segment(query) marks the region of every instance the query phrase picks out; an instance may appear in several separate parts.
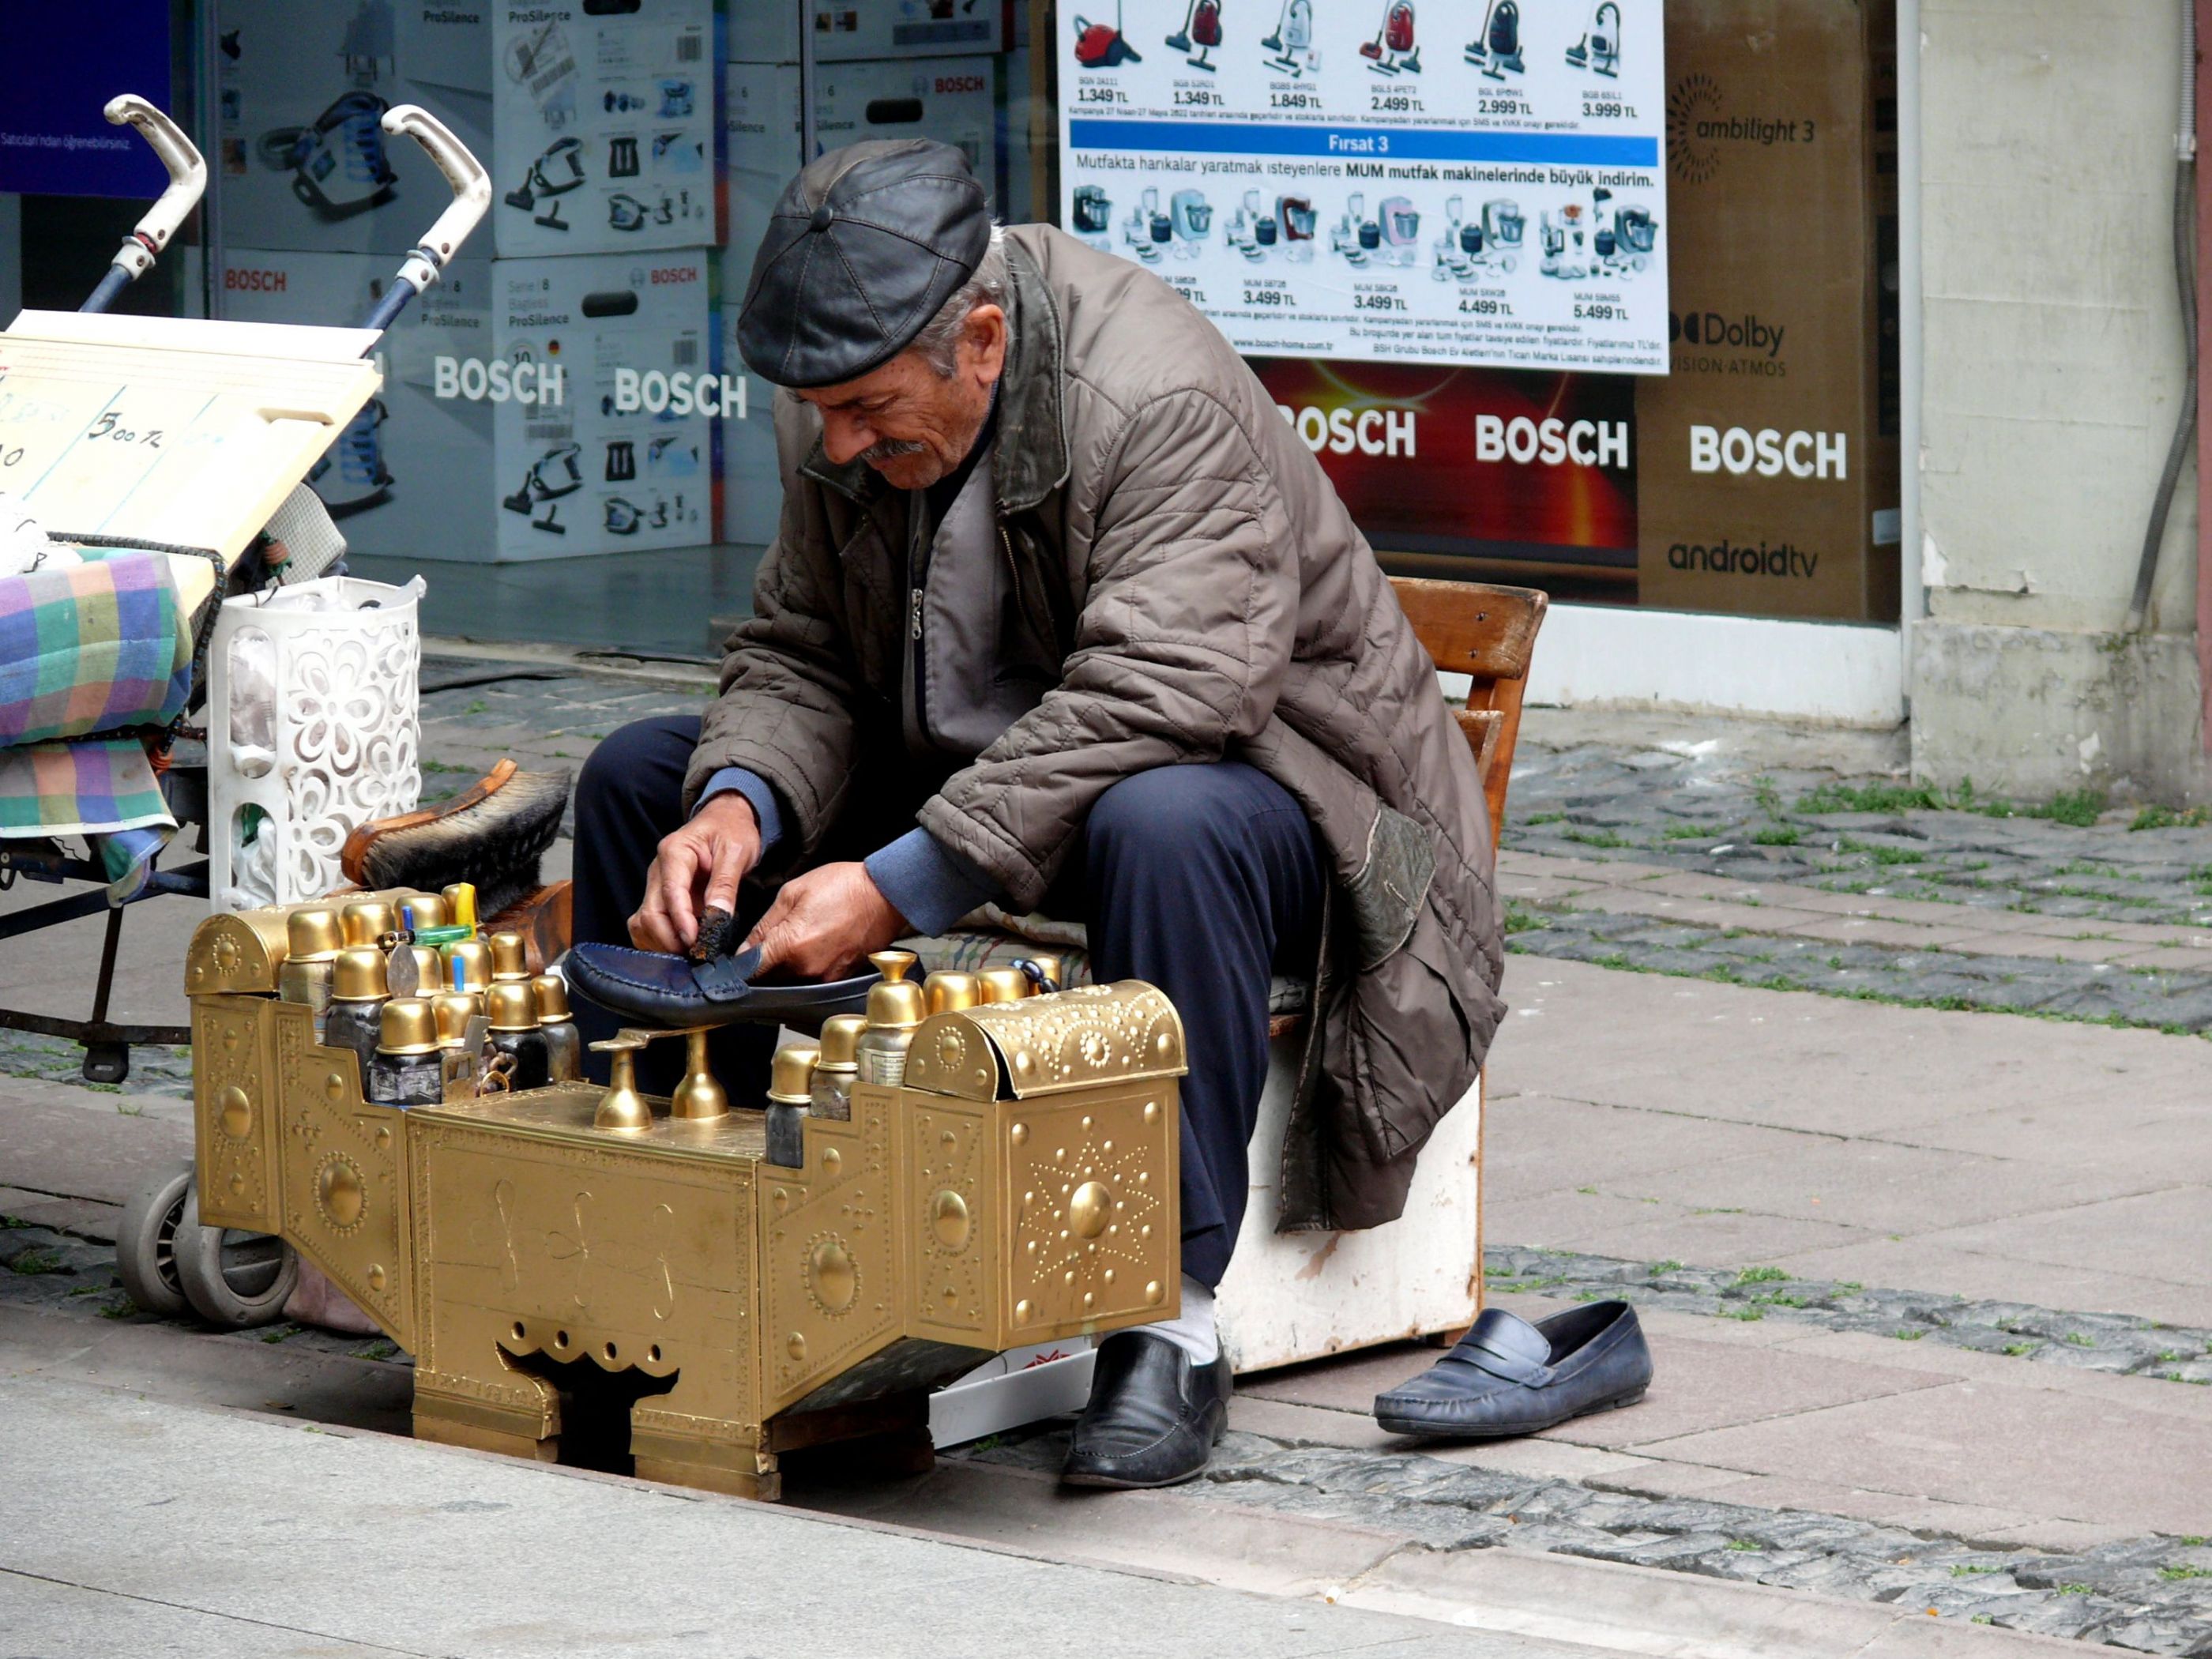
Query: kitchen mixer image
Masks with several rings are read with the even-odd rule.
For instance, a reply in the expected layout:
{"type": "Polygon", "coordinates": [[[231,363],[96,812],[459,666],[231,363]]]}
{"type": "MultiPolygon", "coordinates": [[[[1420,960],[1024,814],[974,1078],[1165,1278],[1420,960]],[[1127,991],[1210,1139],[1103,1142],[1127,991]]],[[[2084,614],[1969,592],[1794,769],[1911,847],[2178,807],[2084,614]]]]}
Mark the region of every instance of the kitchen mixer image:
{"type": "Polygon", "coordinates": [[[1150,265],[1159,263],[1174,240],[1174,223],[1170,215],[1160,210],[1158,186],[1146,186],[1140,191],[1139,200],[1122,226],[1125,245],[1142,262],[1150,265]]]}
{"type": "Polygon", "coordinates": [[[1517,267],[1522,225],[1517,208],[1509,202],[1491,202],[1474,218],[1465,216],[1463,198],[1456,196],[1446,199],[1443,228],[1434,244],[1431,273],[1437,281],[1469,281],[1492,275],[1511,274],[1517,267]]]}

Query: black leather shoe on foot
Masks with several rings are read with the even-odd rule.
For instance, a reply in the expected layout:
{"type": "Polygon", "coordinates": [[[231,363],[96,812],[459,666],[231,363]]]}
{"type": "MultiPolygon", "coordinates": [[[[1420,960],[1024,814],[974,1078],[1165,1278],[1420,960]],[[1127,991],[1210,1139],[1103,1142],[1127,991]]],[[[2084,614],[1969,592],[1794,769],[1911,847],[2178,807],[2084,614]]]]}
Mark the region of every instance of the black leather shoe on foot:
{"type": "Polygon", "coordinates": [[[1224,1433],[1232,1375],[1225,1356],[1204,1367],[1194,1366],[1183,1348],[1167,1338],[1140,1328],[1117,1333],[1100,1343],[1090,1399],[1075,1428],[1061,1479],[1068,1484],[1112,1488],[1154,1488],[1188,1480],[1204,1470],[1212,1447],[1224,1433]]]}
{"type": "Polygon", "coordinates": [[[1652,1359],[1633,1310],[1626,1303],[1608,1300],[1571,1310],[1534,1325],[1498,1309],[1486,1310],[1460,1343],[1433,1367],[1375,1400],[1374,1414],[1380,1426],[1390,1432],[1418,1437],[1487,1438],[1533,1433],[1586,1413],[1629,1405],[1642,1398],[1652,1377],[1652,1359]]]}

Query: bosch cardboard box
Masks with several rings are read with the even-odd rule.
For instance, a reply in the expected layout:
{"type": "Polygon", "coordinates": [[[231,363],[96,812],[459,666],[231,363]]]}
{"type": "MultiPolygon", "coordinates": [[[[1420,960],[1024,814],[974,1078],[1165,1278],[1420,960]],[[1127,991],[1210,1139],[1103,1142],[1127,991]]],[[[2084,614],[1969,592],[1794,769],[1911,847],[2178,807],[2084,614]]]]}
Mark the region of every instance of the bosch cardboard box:
{"type": "MultiPolygon", "coordinates": [[[[817,69],[816,129],[819,152],[866,139],[923,136],[961,148],[988,189],[997,171],[995,117],[998,61],[989,56],[822,64],[817,69]]],[[[725,118],[731,237],[722,257],[724,363],[732,376],[744,374],[733,337],[753,259],[775,201],[801,162],[799,71],[792,64],[732,63],[727,66],[725,118]]],[[[773,388],[750,377],[745,387],[747,419],[725,421],[723,540],[763,544],[773,538],[781,501],[769,411],[773,388]]]]}
{"type": "MultiPolygon", "coordinates": [[[[491,155],[489,80],[474,89],[414,79],[389,0],[364,0],[357,5],[301,4],[298,0],[221,0],[216,8],[217,133],[211,164],[226,240],[246,248],[404,253],[426,231],[451,198],[450,187],[412,139],[387,137],[380,123],[390,106],[413,101],[428,108],[488,164],[491,155]]],[[[489,236],[471,250],[489,258],[489,236]]]]}
{"type": "Polygon", "coordinates": [[[817,63],[889,58],[994,52],[1004,48],[1001,0],[732,0],[729,57],[744,62],[797,63],[800,28],[811,25],[817,63]]]}
{"type": "Polygon", "coordinates": [[[1890,0],[1667,0],[1671,325],[1670,374],[1636,382],[1639,591],[1642,605],[1760,616],[1893,623],[1899,615],[1900,549],[1896,315],[1895,17],[1890,0]]]}
{"type": "MultiPolygon", "coordinates": [[[[438,363],[485,358],[491,349],[490,261],[464,257],[453,262],[437,285],[415,299],[384,337],[376,356],[385,377],[384,388],[333,445],[307,481],[329,507],[351,548],[362,552],[428,559],[489,558],[495,526],[492,481],[492,406],[489,401],[437,397],[438,363]]],[[[220,316],[241,321],[325,325],[357,324],[397,271],[400,255],[228,249],[216,289],[220,316]]]]}
{"type": "Polygon", "coordinates": [[[527,365],[539,386],[556,369],[560,400],[494,401],[497,513],[494,557],[514,561],[697,545],[714,541],[718,521],[714,423],[727,395],[733,404],[738,393],[720,376],[714,313],[716,264],[711,250],[495,261],[493,269],[493,360],[517,375],[527,365]]]}

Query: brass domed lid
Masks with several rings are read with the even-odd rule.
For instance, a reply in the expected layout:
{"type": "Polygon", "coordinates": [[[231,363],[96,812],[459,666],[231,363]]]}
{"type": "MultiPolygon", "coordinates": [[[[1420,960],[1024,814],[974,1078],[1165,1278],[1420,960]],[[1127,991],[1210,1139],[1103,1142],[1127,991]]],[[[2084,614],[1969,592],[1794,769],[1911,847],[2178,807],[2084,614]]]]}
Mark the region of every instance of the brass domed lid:
{"type": "Polygon", "coordinates": [[[868,1023],[863,1015],[836,1015],[824,1019],[820,1034],[817,1069],[841,1072],[852,1072],[857,1070],[857,1042],[868,1023]]]}
{"type": "Polygon", "coordinates": [[[445,983],[453,984],[452,964],[459,963],[463,969],[461,988],[478,992],[485,991],[492,982],[492,960],[489,947],[481,939],[458,941],[444,947],[448,966],[445,983]]]}
{"type": "Polygon", "coordinates": [[[872,953],[868,959],[883,976],[882,981],[870,988],[867,998],[867,1024],[872,1028],[908,1029],[917,1027],[927,1013],[924,987],[908,981],[906,976],[917,964],[918,959],[911,951],[887,951],[872,953]]]}
{"type": "Polygon", "coordinates": [[[503,932],[489,936],[493,981],[527,980],[531,977],[524,940],[519,933],[503,932]]]}
{"type": "Polygon", "coordinates": [[[450,975],[443,957],[435,947],[423,945],[410,946],[415,958],[417,974],[416,995],[428,999],[448,987],[450,975]]]}
{"type": "Polygon", "coordinates": [[[491,1030],[509,1032],[535,1030],[538,1024],[536,999],[527,981],[507,981],[494,982],[485,995],[491,1030]]]}
{"type": "Polygon", "coordinates": [[[362,899],[345,903],[340,912],[345,943],[349,945],[371,945],[396,928],[396,913],[391,902],[380,899],[362,899]]]}
{"type": "Polygon", "coordinates": [[[954,970],[939,970],[929,975],[923,984],[929,1015],[963,1011],[978,1006],[982,1000],[981,983],[975,974],[954,970]]]}
{"type": "Polygon", "coordinates": [[[319,962],[333,960],[345,941],[338,915],[330,908],[319,908],[295,910],[287,917],[287,960],[319,962]]]}
{"type": "Polygon", "coordinates": [[[569,1021],[572,1018],[565,981],[557,974],[547,974],[534,976],[531,981],[540,1024],[569,1021]]]}
{"type": "Polygon", "coordinates": [[[457,1046],[465,1042],[468,1023],[482,1010],[474,994],[447,992],[430,998],[441,1046],[457,1046]]]}
{"type": "Polygon", "coordinates": [[[373,945],[352,945],[340,951],[335,960],[331,995],[334,1000],[360,1002],[385,1000],[389,994],[386,959],[382,951],[373,945]]]}
{"type": "Polygon", "coordinates": [[[784,1044],[774,1055],[767,1098],[782,1104],[805,1105],[810,1102],[812,1074],[820,1058],[820,1048],[814,1043],[784,1044]]]}
{"type": "Polygon", "coordinates": [[[981,988],[981,1001],[986,1004],[996,1004],[1021,1000],[1031,994],[1034,988],[1029,977],[1018,967],[996,967],[983,970],[978,976],[981,988]]]}
{"type": "Polygon", "coordinates": [[[415,893],[400,901],[401,905],[411,914],[413,931],[419,933],[423,930],[447,925],[448,915],[443,897],[434,894],[415,893]]]}
{"type": "Polygon", "coordinates": [[[430,1002],[419,998],[401,998],[387,1001],[380,1013],[380,1053],[398,1055],[428,1054],[439,1047],[436,1018],[430,1002]]]}

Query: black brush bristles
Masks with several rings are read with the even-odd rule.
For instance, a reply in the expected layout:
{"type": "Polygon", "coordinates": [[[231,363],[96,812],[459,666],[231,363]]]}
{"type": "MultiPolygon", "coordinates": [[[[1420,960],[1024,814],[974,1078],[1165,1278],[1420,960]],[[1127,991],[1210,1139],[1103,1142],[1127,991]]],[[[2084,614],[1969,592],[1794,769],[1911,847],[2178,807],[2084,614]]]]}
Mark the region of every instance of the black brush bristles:
{"type": "Polygon", "coordinates": [[[475,884],[478,917],[489,920],[538,888],[540,860],[558,833],[569,794],[572,774],[564,769],[544,773],[518,772],[486,799],[430,823],[386,834],[372,842],[363,859],[363,886],[370,890],[410,888],[434,893],[458,881],[475,884]]]}

